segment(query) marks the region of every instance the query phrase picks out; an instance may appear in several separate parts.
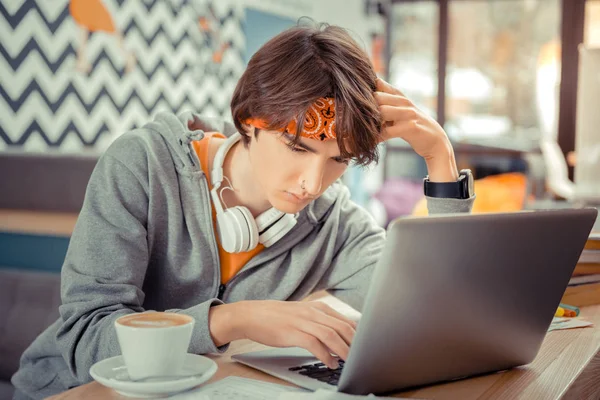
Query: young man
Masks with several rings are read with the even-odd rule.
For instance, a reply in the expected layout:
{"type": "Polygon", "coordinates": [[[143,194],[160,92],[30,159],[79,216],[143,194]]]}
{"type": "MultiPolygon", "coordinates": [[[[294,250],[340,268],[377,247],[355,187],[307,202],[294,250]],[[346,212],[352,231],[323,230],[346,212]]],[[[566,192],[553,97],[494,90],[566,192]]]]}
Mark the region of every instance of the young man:
{"type": "MultiPolygon", "coordinates": [[[[324,289],[360,310],[372,271],[385,241],[384,230],[375,224],[366,211],[350,202],[348,190],[338,181],[350,160],[365,165],[377,159],[377,143],[392,137],[402,137],[426,160],[431,187],[453,188],[459,179],[451,145],[441,127],[422,113],[397,90],[377,78],[366,55],[341,27],[295,27],[273,38],[254,55],[237,86],[231,103],[234,125],[216,125],[193,114],[182,115],[160,114],[154,121],[117,139],[99,160],[89,182],[85,199],[62,270],[62,302],[59,319],[37,338],[22,356],[20,369],[13,377],[17,398],[42,398],[90,381],[89,368],[97,361],[121,354],[112,323],[121,315],[148,310],[165,310],[187,314],[197,319],[189,351],[197,354],[226,351],[229,341],[245,337],[270,346],[300,346],[309,350],[330,366],[336,366],[330,351],[346,358],[356,325],[320,302],[299,302],[310,293],[324,289]],[[239,246],[224,222],[234,214],[250,228],[250,236],[283,224],[280,233],[265,233],[239,246]],[[264,218],[270,219],[266,227],[256,228],[257,222],[264,218]]],[[[441,197],[428,197],[430,212],[469,212],[474,196],[441,197]]]]}

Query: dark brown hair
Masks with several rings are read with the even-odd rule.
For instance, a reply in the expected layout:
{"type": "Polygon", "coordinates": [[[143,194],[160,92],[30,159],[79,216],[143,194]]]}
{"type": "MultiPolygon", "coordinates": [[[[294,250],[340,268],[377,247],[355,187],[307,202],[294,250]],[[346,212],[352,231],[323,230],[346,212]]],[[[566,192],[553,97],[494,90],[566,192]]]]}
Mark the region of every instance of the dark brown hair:
{"type": "Polygon", "coordinates": [[[247,144],[250,139],[243,123],[250,118],[260,118],[268,121],[270,130],[284,129],[291,120],[302,121],[296,133],[296,142],[299,138],[307,109],[317,99],[323,97],[334,97],[336,105],[336,135],[342,158],[353,159],[359,166],[378,161],[377,145],[381,136],[381,115],[374,96],[377,76],[367,55],[343,28],[322,24],[313,26],[296,26],[277,35],[260,48],[252,57],[234,92],[231,104],[233,121],[247,144]]]}

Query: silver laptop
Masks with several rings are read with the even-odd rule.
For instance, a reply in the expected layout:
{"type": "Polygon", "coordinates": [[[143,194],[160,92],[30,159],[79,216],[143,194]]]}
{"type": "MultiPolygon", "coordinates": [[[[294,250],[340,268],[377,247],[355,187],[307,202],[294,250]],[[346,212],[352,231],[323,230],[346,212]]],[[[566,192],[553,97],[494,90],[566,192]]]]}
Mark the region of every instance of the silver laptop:
{"type": "Polygon", "coordinates": [[[314,390],[324,388],[351,394],[383,393],[507,369],[530,363],[536,356],[597,216],[595,208],[472,215],[452,215],[399,219],[389,227],[386,245],[375,271],[348,358],[336,371],[327,368],[308,352],[299,348],[272,349],[232,356],[235,360],[300,386],[314,390]]]}

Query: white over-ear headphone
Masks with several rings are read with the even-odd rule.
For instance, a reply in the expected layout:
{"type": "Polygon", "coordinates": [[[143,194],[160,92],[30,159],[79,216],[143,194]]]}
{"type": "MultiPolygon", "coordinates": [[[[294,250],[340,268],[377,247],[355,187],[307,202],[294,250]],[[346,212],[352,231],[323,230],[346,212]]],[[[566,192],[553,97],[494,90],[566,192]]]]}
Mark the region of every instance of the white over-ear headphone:
{"type": "Polygon", "coordinates": [[[218,149],[213,162],[211,177],[212,185],[211,195],[216,212],[218,232],[222,248],[229,253],[235,253],[246,252],[256,248],[259,242],[268,248],[284,236],[296,225],[297,221],[294,215],[284,213],[274,208],[269,209],[254,219],[248,208],[239,206],[223,209],[218,191],[222,184],[223,178],[223,164],[227,153],[235,143],[241,139],[241,135],[237,131],[227,139],[218,149]]]}

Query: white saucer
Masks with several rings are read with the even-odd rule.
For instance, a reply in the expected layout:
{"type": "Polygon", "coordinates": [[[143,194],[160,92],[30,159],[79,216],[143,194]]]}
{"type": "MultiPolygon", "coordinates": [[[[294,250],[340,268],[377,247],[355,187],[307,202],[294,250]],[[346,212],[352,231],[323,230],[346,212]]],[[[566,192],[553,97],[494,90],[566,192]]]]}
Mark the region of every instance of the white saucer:
{"type": "Polygon", "coordinates": [[[151,381],[137,382],[131,381],[128,375],[122,356],[117,356],[103,360],[93,365],[90,369],[91,376],[97,381],[103,385],[113,389],[120,394],[130,397],[150,398],[161,397],[190,389],[207,381],[214,375],[217,370],[217,364],[212,360],[203,356],[192,354],[187,354],[185,360],[181,378],[175,378],[155,379],[151,381]]]}

